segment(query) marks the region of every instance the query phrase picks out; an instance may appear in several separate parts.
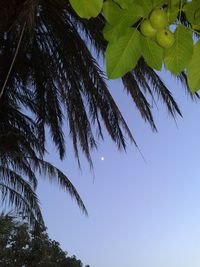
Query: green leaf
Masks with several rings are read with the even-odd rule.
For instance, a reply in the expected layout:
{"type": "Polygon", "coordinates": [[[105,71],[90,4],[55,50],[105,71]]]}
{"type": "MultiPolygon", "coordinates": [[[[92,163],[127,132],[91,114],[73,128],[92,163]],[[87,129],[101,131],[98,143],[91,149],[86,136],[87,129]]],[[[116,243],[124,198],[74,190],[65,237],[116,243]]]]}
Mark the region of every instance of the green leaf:
{"type": "Polygon", "coordinates": [[[131,27],[127,27],[127,25],[123,25],[123,22],[122,24],[118,24],[115,26],[109,25],[111,24],[106,23],[106,24],[103,30],[103,35],[106,41],[107,40],[109,42],[114,42],[124,35],[130,28],[131,27]]]}
{"type": "Polygon", "coordinates": [[[179,2],[183,0],[172,0],[170,2],[170,6],[176,6],[180,4],[181,3],[179,2]]]}
{"type": "Polygon", "coordinates": [[[115,2],[119,4],[122,8],[126,9],[130,7],[134,2],[136,0],[114,0],[115,2]]]}
{"type": "Polygon", "coordinates": [[[133,28],[131,28],[125,35],[120,38],[114,43],[110,43],[107,48],[106,51],[106,60],[107,74],[109,79],[115,79],[121,77],[136,66],[137,62],[141,55],[141,49],[140,34],[137,29],[133,28]]]}
{"type": "Polygon", "coordinates": [[[167,10],[167,12],[169,24],[174,23],[177,17],[178,17],[179,11],[179,2],[180,2],[179,0],[177,1],[174,0],[174,1],[171,0],[171,3],[167,10]]]}
{"type": "Polygon", "coordinates": [[[142,8],[144,12],[144,17],[148,18],[149,14],[150,16],[151,11],[157,7],[160,7],[163,3],[164,5],[164,1],[162,0],[142,0],[138,1],[138,3],[142,8]]]}
{"type": "MultiPolygon", "coordinates": [[[[107,41],[112,42],[114,42],[126,33],[130,26],[131,26],[137,22],[143,15],[143,11],[141,7],[138,5],[135,4],[128,9],[121,9],[117,16],[115,18],[116,23],[113,25],[111,25],[107,23],[103,31],[104,37],[107,41]]],[[[111,19],[109,16],[109,20],[111,21],[111,19]]]]}
{"type": "Polygon", "coordinates": [[[107,22],[111,25],[115,25],[119,19],[121,12],[121,10],[119,6],[111,0],[107,0],[109,1],[105,1],[103,5],[103,14],[107,22]]]}
{"type": "Polygon", "coordinates": [[[153,8],[160,7],[164,5],[166,1],[162,0],[151,0],[153,5],[153,8]]]}
{"type": "Polygon", "coordinates": [[[70,2],[70,3],[77,14],[82,18],[84,18],[89,19],[89,18],[98,16],[102,8],[103,4],[103,0],[69,0],[70,2]]]}
{"type": "Polygon", "coordinates": [[[162,68],[163,56],[163,48],[160,47],[156,42],[149,38],[146,38],[141,36],[142,52],[142,56],[143,54],[144,59],[148,65],[154,69],[159,70],[163,69],[162,68]]]}
{"type": "Polygon", "coordinates": [[[176,30],[175,33],[175,41],[172,47],[168,49],[165,50],[164,57],[164,61],[167,69],[171,71],[173,74],[177,75],[187,67],[191,59],[193,51],[193,45],[192,32],[188,29],[185,27],[181,25],[179,25],[176,30]]]}
{"type": "Polygon", "coordinates": [[[143,15],[143,10],[140,5],[136,4],[129,6],[129,9],[121,9],[121,13],[119,13],[118,22],[118,24],[123,23],[127,25],[128,26],[130,26],[137,22],[143,15]]]}
{"type": "Polygon", "coordinates": [[[200,40],[195,44],[193,53],[192,58],[187,69],[188,82],[190,90],[194,93],[199,90],[200,90],[200,40]]]}
{"type": "Polygon", "coordinates": [[[152,0],[141,0],[140,3],[140,5],[143,9],[144,13],[144,17],[145,17],[147,18],[152,10],[153,9],[153,5],[152,0]]]}
{"type": "Polygon", "coordinates": [[[200,8],[198,8],[195,12],[194,16],[195,20],[195,23],[199,24],[200,22],[200,8]]]}
{"type": "Polygon", "coordinates": [[[184,5],[183,10],[185,12],[187,20],[192,24],[199,24],[200,22],[200,7],[199,0],[193,0],[193,1],[188,3],[184,5]]]}

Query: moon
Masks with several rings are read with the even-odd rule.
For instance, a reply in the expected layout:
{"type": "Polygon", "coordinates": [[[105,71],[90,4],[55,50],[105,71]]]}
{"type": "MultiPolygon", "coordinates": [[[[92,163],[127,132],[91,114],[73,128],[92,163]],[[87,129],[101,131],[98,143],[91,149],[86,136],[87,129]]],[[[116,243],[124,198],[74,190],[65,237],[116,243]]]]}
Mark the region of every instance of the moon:
{"type": "Polygon", "coordinates": [[[105,159],[102,155],[101,160],[101,161],[105,161],[103,160],[105,159]]]}

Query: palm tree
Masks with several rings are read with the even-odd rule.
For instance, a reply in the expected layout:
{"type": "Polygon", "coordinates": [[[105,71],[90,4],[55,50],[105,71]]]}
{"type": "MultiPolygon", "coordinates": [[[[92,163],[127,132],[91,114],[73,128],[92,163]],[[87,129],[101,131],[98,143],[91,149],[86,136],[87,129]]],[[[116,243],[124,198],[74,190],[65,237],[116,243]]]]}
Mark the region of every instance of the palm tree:
{"type": "MultiPolygon", "coordinates": [[[[37,176],[46,177],[60,185],[64,189],[74,198],[75,198],[80,208],[87,214],[86,209],[77,191],[65,174],[48,162],[43,159],[44,150],[41,145],[41,141],[38,135],[37,124],[29,117],[21,111],[18,102],[19,91],[16,96],[15,90],[6,90],[1,99],[0,100],[0,157],[0,195],[3,201],[6,201],[7,206],[14,207],[22,216],[26,216],[27,220],[32,224],[36,221],[42,224],[44,224],[37,196],[35,192],[37,185],[37,176]]],[[[23,90],[21,98],[27,99],[26,90],[23,90]]],[[[30,92],[27,96],[30,97],[30,92]]]]}
{"type": "MultiPolygon", "coordinates": [[[[80,206],[85,210],[84,206],[72,185],[64,174],[43,160],[45,153],[45,127],[50,130],[52,140],[58,150],[60,158],[64,159],[66,151],[66,134],[63,130],[63,123],[67,121],[68,131],[72,139],[75,154],[79,163],[79,149],[84,153],[91,165],[92,163],[90,153],[92,149],[97,147],[97,138],[103,138],[102,125],[106,128],[110,136],[119,148],[125,149],[126,145],[125,139],[126,135],[136,145],[134,138],[119,109],[108,89],[105,76],[95,59],[96,55],[103,57],[105,52],[106,44],[101,33],[105,23],[101,15],[94,19],[86,20],[79,18],[74,12],[70,5],[68,0],[11,0],[1,2],[0,25],[0,71],[1,75],[0,84],[0,106],[1,114],[0,118],[2,143],[1,164],[4,180],[1,179],[1,186],[3,194],[13,203],[22,205],[28,201],[30,210],[40,218],[38,202],[34,190],[37,180],[34,174],[33,168],[47,170],[56,174],[57,180],[65,188],[76,198],[80,206]],[[25,175],[30,184],[26,184],[24,179],[21,175],[25,175]],[[13,198],[12,193],[22,198],[13,198]]],[[[156,126],[151,112],[152,106],[149,101],[149,96],[156,102],[157,95],[163,102],[172,116],[181,115],[179,108],[170,91],[165,85],[159,76],[141,58],[135,69],[122,78],[125,90],[130,95],[144,120],[150,123],[152,129],[156,131],[156,126]]],[[[186,76],[182,72],[178,78],[188,91],[186,76]]]]}

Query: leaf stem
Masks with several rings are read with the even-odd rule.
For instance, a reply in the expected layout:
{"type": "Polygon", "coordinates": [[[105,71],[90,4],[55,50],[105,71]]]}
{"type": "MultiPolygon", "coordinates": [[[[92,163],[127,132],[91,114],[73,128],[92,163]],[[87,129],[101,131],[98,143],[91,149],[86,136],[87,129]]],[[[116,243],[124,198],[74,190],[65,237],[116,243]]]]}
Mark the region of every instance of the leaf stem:
{"type": "Polygon", "coordinates": [[[181,18],[181,13],[183,9],[183,1],[181,0],[179,12],[179,17],[178,19],[180,22],[181,18]]]}

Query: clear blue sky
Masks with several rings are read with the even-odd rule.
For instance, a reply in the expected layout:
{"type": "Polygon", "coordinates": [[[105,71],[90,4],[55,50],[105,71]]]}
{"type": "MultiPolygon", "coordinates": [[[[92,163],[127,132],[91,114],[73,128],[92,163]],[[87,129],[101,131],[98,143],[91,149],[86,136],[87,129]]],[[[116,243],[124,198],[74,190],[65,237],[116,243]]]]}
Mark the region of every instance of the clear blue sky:
{"type": "Polygon", "coordinates": [[[172,88],[183,114],[183,119],[178,116],[176,122],[171,119],[162,103],[154,111],[155,119],[159,132],[153,133],[148,125],[143,122],[139,115],[137,110],[125,93],[119,81],[110,83],[110,89],[121,109],[146,159],[146,163],[132,144],[128,146],[127,153],[119,152],[107,135],[104,143],[100,142],[98,152],[93,153],[95,178],[93,182],[93,175],[86,161],[82,157],[82,173],[78,168],[69,143],[67,160],[60,162],[55,156],[53,149],[49,144],[50,154],[47,158],[66,173],[78,190],[86,205],[89,213],[88,218],[83,215],[71,198],[56,187],[45,182],[41,182],[38,192],[50,237],[60,242],[63,249],[71,255],[75,254],[85,264],[89,264],[93,267],[200,267],[200,261],[200,115],[200,105],[191,101],[171,76],[165,74],[164,78],[167,84],[172,88]],[[102,156],[106,157],[104,161],[100,161],[102,156]]]}

